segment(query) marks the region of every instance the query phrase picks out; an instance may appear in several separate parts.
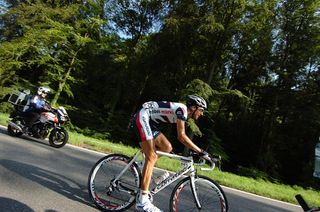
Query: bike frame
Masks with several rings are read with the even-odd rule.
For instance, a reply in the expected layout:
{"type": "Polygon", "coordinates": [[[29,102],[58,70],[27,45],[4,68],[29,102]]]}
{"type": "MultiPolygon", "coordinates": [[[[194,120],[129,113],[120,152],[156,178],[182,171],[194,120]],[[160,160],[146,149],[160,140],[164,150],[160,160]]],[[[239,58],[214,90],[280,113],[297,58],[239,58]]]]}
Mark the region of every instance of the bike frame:
{"type": "MultiPolygon", "coordinates": [[[[198,209],[199,207],[200,210],[201,206],[195,187],[195,177],[196,175],[194,166],[194,162],[192,156],[187,156],[189,157],[158,151],[155,152],[160,156],[167,156],[167,157],[175,159],[180,160],[183,165],[182,169],[176,172],[172,175],[162,181],[149,192],[152,196],[156,194],[177,180],[184,175],[189,172],[191,189],[196,202],[198,209]]],[[[136,162],[138,156],[142,155],[142,151],[138,151],[126,166],[119,174],[111,183],[112,186],[116,186],[116,183],[121,177],[129,168],[132,164],[136,162]]],[[[215,167],[213,162],[212,165],[210,169],[202,169],[205,170],[211,170],[215,167]]],[[[204,160],[203,163],[199,163],[199,165],[203,165],[205,162],[204,160]]]]}

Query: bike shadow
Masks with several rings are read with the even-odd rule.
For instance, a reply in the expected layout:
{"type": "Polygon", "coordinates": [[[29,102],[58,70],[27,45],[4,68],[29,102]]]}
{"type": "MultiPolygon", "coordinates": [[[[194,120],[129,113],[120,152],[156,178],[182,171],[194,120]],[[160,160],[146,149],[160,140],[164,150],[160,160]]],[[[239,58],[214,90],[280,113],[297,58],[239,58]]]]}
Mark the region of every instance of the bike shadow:
{"type": "MultiPolygon", "coordinates": [[[[15,138],[17,138],[30,141],[33,142],[35,142],[46,146],[50,146],[51,147],[48,140],[44,140],[31,137],[27,135],[23,135],[21,136],[15,138]]],[[[1,126],[0,127],[0,133],[9,135],[7,131],[7,127],[1,126]]]]}
{"type": "Polygon", "coordinates": [[[9,211],[16,211],[31,212],[35,212],[30,207],[25,204],[18,201],[10,198],[2,197],[0,195],[0,211],[4,211],[2,212],[9,211]]]}
{"type": "Polygon", "coordinates": [[[8,170],[16,173],[21,176],[30,180],[35,183],[37,183],[51,190],[64,196],[69,199],[95,208],[94,204],[92,203],[90,199],[87,191],[87,187],[80,184],[71,179],[64,176],[60,174],[55,173],[49,170],[43,169],[32,165],[10,160],[2,159],[0,162],[1,165],[8,170]]]}
{"type": "Polygon", "coordinates": [[[7,132],[7,128],[3,126],[0,125],[0,133],[5,134],[9,134],[7,132]]]}
{"type": "Polygon", "coordinates": [[[48,140],[47,139],[45,140],[39,139],[26,135],[22,135],[20,138],[33,142],[34,142],[44,145],[49,146],[51,147],[48,140]]]}

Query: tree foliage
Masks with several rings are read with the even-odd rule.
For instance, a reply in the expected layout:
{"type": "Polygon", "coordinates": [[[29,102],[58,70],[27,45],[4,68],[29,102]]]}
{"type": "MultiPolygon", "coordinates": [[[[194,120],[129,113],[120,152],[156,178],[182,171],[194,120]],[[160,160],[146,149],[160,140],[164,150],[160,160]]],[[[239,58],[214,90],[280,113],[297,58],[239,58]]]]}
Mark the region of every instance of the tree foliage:
{"type": "MultiPolygon", "coordinates": [[[[7,1],[5,10],[0,11],[0,97],[4,96],[14,89],[21,88],[28,88],[34,91],[36,86],[47,84],[55,91],[52,97],[53,103],[66,105],[72,118],[74,128],[82,132],[130,144],[134,143],[129,133],[130,117],[146,101],[153,100],[184,101],[186,94],[197,94],[203,96],[208,102],[208,110],[198,123],[188,122],[196,143],[211,152],[221,154],[226,160],[225,169],[242,174],[242,167],[257,169],[278,180],[305,185],[315,185],[316,181],[311,177],[314,157],[314,147],[320,134],[320,82],[319,61],[320,51],[319,0],[264,0],[260,1],[228,0],[190,0],[156,1],[151,0],[61,1],[32,0],[34,1],[7,1]]],[[[174,128],[168,127],[163,129],[175,143],[174,128]]]]}

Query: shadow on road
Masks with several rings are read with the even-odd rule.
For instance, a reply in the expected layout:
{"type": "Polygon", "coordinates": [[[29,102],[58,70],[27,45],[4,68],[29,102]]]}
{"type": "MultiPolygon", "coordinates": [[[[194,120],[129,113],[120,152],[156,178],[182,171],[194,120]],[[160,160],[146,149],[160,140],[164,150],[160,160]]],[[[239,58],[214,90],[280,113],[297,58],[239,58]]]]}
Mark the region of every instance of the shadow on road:
{"type": "Polygon", "coordinates": [[[7,132],[7,128],[2,126],[0,126],[0,133],[7,134],[9,134],[7,132]]]}
{"type": "MultiPolygon", "coordinates": [[[[26,178],[41,185],[58,193],[74,201],[76,201],[89,206],[95,207],[91,202],[87,191],[87,187],[79,184],[73,180],[68,178],[64,176],[38,167],[23,163],[10,160],[0,160],[0,164],[7,169],[20,175],[21,176],[26,178]]],[[[1,201],[0,204],[1,206],[1,201]]],[[[25,210],[20,210],[23,211],[25,210]]]]}
{"type": "Polygon", "coordinates": [[[20,202],[9,198],[4,197],[0,197],[0,211],[4,211],[2,212],[9,211],[17,211],[30,212],[34,212],[34,210],[33,210],[29,207],[23,203],[20,202]]]}
{"type": "MultiPolygon", "coordinates": [[[[22,136],[16,138],[20,138],[26,140],[27,140],[38,143],[48,146],[50,146],[49,142],[48,140],[44,140],[31,137],[26,135],[22,135],[22,136]]],[[[0,127],[0,133],[9,135],[7,131],[7,127],[1,126],[0,127]]]]}

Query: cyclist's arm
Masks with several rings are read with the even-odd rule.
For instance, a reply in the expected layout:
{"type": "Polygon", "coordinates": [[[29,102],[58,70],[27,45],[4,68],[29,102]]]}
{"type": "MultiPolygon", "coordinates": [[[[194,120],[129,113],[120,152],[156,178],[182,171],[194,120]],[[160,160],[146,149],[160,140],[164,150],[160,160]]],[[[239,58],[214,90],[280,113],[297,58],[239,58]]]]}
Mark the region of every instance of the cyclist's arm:
{"type": "Polygon", "coordinates": [[[194,144],[190,138],[186,135],[185,130],[185,121],[178,119],[177,122],[177,134],[178,140],[182,143],[187,147],[192,150],[198,153],[202,152],[202,151],[198,146],[194,144]]]}

